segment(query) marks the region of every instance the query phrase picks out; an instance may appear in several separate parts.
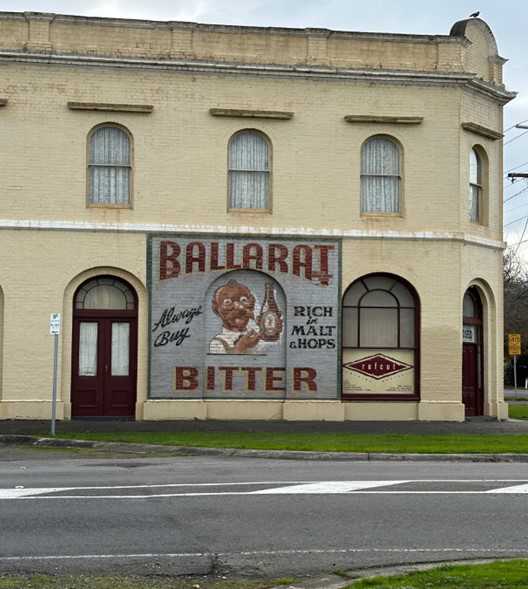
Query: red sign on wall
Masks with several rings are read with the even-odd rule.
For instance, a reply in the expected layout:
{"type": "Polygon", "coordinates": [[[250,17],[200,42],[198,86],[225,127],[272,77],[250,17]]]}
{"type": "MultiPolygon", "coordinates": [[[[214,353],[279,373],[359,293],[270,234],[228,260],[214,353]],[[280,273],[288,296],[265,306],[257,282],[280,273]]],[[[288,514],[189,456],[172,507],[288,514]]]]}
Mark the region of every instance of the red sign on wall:
{"type": "Polygon", "coordinates": [[[388,377],[413,368],[413,366],[404,362],[395,359],[383,354],[375,354],[343,365],[347,369],[365,375],[378,380],[388,377]]]}

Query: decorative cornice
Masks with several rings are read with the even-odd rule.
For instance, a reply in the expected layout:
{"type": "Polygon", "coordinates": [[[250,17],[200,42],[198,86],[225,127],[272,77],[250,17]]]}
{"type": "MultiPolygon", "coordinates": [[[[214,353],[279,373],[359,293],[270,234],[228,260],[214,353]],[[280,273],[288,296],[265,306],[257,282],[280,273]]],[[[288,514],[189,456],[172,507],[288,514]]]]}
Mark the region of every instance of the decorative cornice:
{"type": "Polygon", "coordinates": [[[259,110],[241,109],[211,108],[209,111],[212,116],[223,117],[230,117],[253,118],[267,119],[288,120],[293,118],[294,112],[284,111],[259,110]]]}
{"type": "Polygon", "coordinates": [[[218,73],[245,74],[280,77],[294,77],[365,81],[376,81],[390,83],[441,85],[457,85],[468,86],[477,91],[495,99],[504,104],[517,95],[474,79],[474,74],[463,72],[441,72],[336,68],[322,66],[250,64],[186,60],[160,60],[67,55],[59,54],[45,54],[1,50],[0,55],[0,62],[11,61],[26,63],[73,65],[126,68],[173,70],[195,73],[218,73]]]}
{"type": "Polygon", "coordinates": [[[392,124],[403,124],[412,125],[421,124],[423,121],[423,117],[417,116],[386,116],[364,115],[345,115],[344,120],[349,123],[369,123],[392,124]]]}
{"type": "Polygon", "coordinates": [[[154,108],[153,105],[133,104],[104,103],[88,102],[76,102],[70,101],[66,104],[70,110],[96,111],[117,112],[124,112],[143,113],[147,114],[152,112],[154,108]]]}
{"type": "Polygon", "coordinates": [[[503,138],[503,134],[494,130],[480,125],[475,123],[469,122],[462,122],[461,127],[465,130],[495,141],[503,138]]]}
{"type": "Polygon", "coordinates": [[[418,241],[424,240],[431,241],[449,241],[481,246],[501,250],[507,245],[501,241],[484,238],[463,232],[443,231],[409,231],[346,229],[323,229],[300,227],[266,227],[223,225],[198,225],[190,224],[184,225],[149,223],[107,223],[76,221],[64,221],[41,219],[0,219],[0,230],[46,230],[104,232],[117,233],[172,234],[179,233],[183,234],[240,235],[271,235],[284,238],[296,236],[319,238],[363,239],[370,240],[376,239],[418,241]]]}
{"type": "Polygon", "coordinates": [[[8,103],[8,99],[2,98],[0,98],[0,107],[5,107],[8,103]]]}

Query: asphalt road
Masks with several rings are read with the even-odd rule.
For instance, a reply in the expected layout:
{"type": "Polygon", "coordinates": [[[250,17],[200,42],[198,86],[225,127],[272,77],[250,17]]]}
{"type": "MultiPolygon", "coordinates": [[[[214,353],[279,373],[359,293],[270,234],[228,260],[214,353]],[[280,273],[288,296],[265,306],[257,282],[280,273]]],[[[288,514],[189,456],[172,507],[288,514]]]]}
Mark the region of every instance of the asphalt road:
{"type": "Polygon", "coordinates": [[[198,457],[121,459],[93,457],[64,458],[64,453],[40,452],[0,448],[0,571],[99,572],[194,574],[300,575],[390,564],[528,555],[528,464],[327,462],[198,457]]]}

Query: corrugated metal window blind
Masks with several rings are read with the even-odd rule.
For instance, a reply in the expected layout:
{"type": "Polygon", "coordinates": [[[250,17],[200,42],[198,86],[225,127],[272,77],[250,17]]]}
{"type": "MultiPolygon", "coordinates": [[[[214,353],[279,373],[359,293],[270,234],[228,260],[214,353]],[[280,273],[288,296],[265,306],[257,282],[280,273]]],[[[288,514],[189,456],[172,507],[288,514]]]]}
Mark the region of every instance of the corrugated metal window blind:
{"type": "Polygon", "coordinates": [[[363,145],[361,157],[361,213],[398,213],[400,209],[400,184],[401,180],[400,163],[400,147],[391,140],[381,137],[375,137],[370,139],[363,145]]]}
{"type": "Polygon", "coordinates": [[[228,165],[229,199],[229,208],[250,209],[269,209],[270,172],[269,151],[268,142],[260,132],[247,130],[240,132],[232,137],[229,144],[228,165]]]}
{"type": "Polygon", "coordinates": [[[469,193],[468,214],[470,222],[478,223],[480,214],[481,186],[481,161],[475,149],[471,149],[469,157],[469,193]]]}
{"type": "Polygon", "coordinates": [[[109,125],[97,128],[90,136],[89,149],[89,202],[96,204],[128,205],[130,197],[130,173],[131,169],[130,146],[130,141],[126,132],[118,127],[109,125]]]}

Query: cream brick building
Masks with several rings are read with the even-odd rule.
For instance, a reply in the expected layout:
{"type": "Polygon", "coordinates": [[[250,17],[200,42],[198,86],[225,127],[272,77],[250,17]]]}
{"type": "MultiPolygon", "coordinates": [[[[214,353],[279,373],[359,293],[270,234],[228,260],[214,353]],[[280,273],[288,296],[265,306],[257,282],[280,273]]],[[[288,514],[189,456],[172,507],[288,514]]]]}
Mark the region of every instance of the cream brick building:
{"type": "Polygon", "coordinates": [[[138,419],[463,420],[467,413],[506,418],[502,384],[503,343],[502,302],[502,106],[515,96],[502,85],[502,60],[489,27],[479,18],[455,23],[449,35],[403,35],[304,29],[260,28],[76,17],[51,14],[0,12],[0,419],[50,417],[53,342],[47,326],[51,312],[62,313],[59,355],[58,417],[130,415],[138,419]]]}

